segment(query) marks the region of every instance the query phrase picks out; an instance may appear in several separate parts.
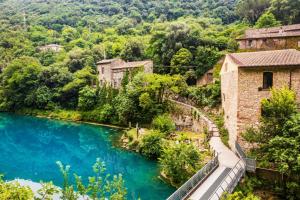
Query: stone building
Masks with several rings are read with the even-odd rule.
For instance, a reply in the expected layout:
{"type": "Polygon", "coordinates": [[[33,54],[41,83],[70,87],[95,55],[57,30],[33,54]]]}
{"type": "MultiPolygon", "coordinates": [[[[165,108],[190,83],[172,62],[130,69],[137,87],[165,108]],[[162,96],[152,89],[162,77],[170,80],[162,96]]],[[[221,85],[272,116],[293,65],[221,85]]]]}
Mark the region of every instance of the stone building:
{"type": "Polygon", "coordinates": [[[255,52],[235,53],[226,55],[224,63],[221,70],[221,77],[222,107],[224,111],[224,116],[225,126],[229,132],[229,143],[233,149],[235,141],[238,141],[242,146],[247,148],[241,137],[241,133],[248,127],[258,125],[261,114],[261,100],[264,98],[268,98],[270,94],[270,88],[281,88],[285,86],[293,89],[296,93],[297,100],[300,104],[300,52],[294,49],[289,49],[285,50],[280,50],[255,52]]]}
{"type": "Polygon", "coordinates": [[[237,40],[239,44],[239,48],[242,50],[265,50],[288,49],[295,49],[300,48],[300,24],[296,24],[292,25],[284,26],[270,28],[254,29],[252,29],[246,30],[245,34],[241,38],[237,38],[237,40]]]}
{"type": "Polygon", "coordinates": [[[38,47],[38,50],[44,52],[48,51],[59,52],[63,49],[63,46],[56,44],[48,44],[50,45],[46,45],[44,46],[38,47]]]}
{"type": "Polygon", "coordinates": [[[213,83],[214,79],[213,74],[213,69],[210,69],[210,70],[206,72],[203,76],[198,79],[197,80],[196,85],[199,86],[204,86],[208,84],[213,83]]]}
{"type": "Polygon", "coordinates": [[[125,62],[124,60],[120,59],[107,59],[105,60],[99,61],[97,64],[97,69],[99,84],[102,85],[106,83],[107,83],[114,87],[115,88],[119,88],[121,85],[122,80],[124,76],[127,71],[130,73],[132,70],[140,68],[141,69],[146,73],[153,73],[153,62],[150,60],[131,62],[125,62]]]}

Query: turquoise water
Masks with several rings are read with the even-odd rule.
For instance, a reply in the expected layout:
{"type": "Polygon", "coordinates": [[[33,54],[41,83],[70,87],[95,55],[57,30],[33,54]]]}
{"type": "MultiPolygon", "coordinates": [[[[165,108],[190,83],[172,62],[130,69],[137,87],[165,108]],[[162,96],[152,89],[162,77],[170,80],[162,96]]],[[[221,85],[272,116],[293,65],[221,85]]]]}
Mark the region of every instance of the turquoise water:
{"type": "Polygon", "coordinates": [[[121,133],[118,130],[100,126],[91,125],[36,118],[27,116],[22,116],[10,114],[0,114],[0,173],[4,174],[6,179],[9,180],[16,178],[29,179],[33,181],[48,181],[52,180],[55,184],[61,186],[62,182],[61,175],[56,164],[56,161],[71,165],[71,174],[76,173],[84,177],[92,176],[91,167],[98,157],[106,163],[107,172],[111,174],[123,174],[126,186],[128,190],[128,199],[136,199],[139,197],[144,200],[156,200],[165,199],[175,190],[158,179],[158,167],[156,162],[148,160],[138,154],[122,150],[113,146],[112,143],[116,137],[121,133]]]}

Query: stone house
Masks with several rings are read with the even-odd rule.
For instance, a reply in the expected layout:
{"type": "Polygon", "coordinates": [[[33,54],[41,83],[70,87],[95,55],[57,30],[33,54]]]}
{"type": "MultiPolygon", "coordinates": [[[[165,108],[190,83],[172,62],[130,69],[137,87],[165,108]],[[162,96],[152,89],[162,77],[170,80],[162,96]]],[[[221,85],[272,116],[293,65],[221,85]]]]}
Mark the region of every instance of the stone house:
{"type": "Polygon", "coordinates": [[[265,50],[288,49],[295,49],[300,48],[300,24],[296,24],[292,25],[284,26],[270,28],[254,29],[252,29],[246,30],[245,34],[241,38],[237,38],[237,40],[239,44],[239,48],[242,50],[265,50]]]}
{"type": "Polygon", "coordinates": [[[258,125],[261,114],[261,100],[264,98],[268,98],[270,94],[270,88],[281,88],[285,86],[293,89],[296,93],[297,100],[300,104],[300,52],[294,49],[288,49],[286,50],[280,50],[253,52],[235,53],[227,54],[221,70],[221,86],[222,106],[224,113],[224,118],[225,126],[229,132],[229,142],[231,147],[234,148],[235,141],[238,141],[244,148],[248,147],[241,137],[241,133],[248,127],[258,125]]]}
{"type": "Polygon", "coordinates": [[[56,44],[50,44],[48,45],[47,45],[39,47],[38,48],[39,51],[44,52],[48,51],[59,52],[63,49],[63,46],[56,44]]]}
{"type": "Polygon", "coordinates": [[[214,79],[213,74],[213,69],[210,69],[210,70],[206,72],[203,76],[198,79],[197,80],[196,85],[199,86],[203,86],[208,84],[213,83],[214,79]]]}
{"type": "Polygon", "coordinates": [[[100,61],[97,64],[97,69],[99,84],[101,85],[109,83],[112,87],[116,88],[120,88],[122,80],[124,76],[127,71],[130,73],[131,72],[135,69],[141,68],[146,73],[153,73],[153,61],[149,60],[142,61],[128,62],[123,61],[125,60],[119,59],[108,59],[100,61]]]}

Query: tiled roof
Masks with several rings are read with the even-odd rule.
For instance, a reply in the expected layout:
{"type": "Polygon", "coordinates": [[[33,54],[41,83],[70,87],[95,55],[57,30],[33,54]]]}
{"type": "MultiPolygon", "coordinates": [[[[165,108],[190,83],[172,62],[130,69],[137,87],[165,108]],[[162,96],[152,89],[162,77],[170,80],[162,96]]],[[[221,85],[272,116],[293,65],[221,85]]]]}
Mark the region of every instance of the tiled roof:
{"type": "Polygon", "coordinates": [[[255,67],[266,66],[264,67],[271,66],[300,66],[300,52],[294,49],[288,49],[286,50],[262,51],[258,52],[252,52],[238,53],[228,54],[229,57],[240,67],[255,67]]]}
{"type": "Polygon", "coordinates": [[[131,68],[139,67],[147,64],[153,62],[150,60],[146,60],[144,61],[127,62],[123,64],[125,65],[116,66],[112,68],[114,69],[118,69],[131,68]]]}
{"type": "Polygon", "coordinates": [[[250,39],[270,38],[291,37],[300,36],[300,24],[296,24],[292,25],[284,26],[269,28],[256,29],[252,29],[246,30],[246,31],[244,36],[240,38],[237,38],[237,40],[250,39]]]}
{"type": "Polygon", "coordinates": [[[110,63],[114,61],[119,60],[120,59],[117,58],[113,59],[105,59],[98,62],[97,63],[97,64],[101,64],[110,63]]]}

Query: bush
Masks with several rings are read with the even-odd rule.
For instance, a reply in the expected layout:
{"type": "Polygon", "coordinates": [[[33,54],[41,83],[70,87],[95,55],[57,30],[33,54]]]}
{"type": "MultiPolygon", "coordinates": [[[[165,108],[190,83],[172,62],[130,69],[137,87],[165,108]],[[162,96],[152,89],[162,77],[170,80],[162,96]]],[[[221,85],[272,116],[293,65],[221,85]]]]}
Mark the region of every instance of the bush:
{"type": "Polygon", "coordinates": [[[28,187],[22,186],[20,186],[20,184],[16,182],[5,182],[3,181],[1,175],[0,177],[0,199],[7,200],[11,199],[12,200],[33,200],[33,194],[32,190],[28,187]]]}
{"type": "Polygon", "coordinates": [[[81,110],[88,111],[86,110],[91,110],[95,107],[97,100],[96,89],[89,87],[91,86],[87,86],[80,90],[79,95],[78,104],[78,108],[81,110]]]}
{"type": "Polygon", "coordinates": [[[176,127],[175,124],[169,114],[162,114],[164,115],[160,115],[156,117],[155,117],[152,123],[153,128],[162,132],[168,135],[173,131],[175,131],[176,127]]]}
{"type": "Polygon", "coordinates": [[[161,168],[162,172],[176,185],[180,185],[187,181],[191,176],[195,174],[198,169],[200,169],[201,165],[200,153],[198,151],[194,145],[183,143],[179,143],[181,144],[173,144],[169,145],[164,148],[162,154],[160,159],[159,157],[159,161],[161,168]]]}
{"type": "Polygon", "coordinates": [[[152,131],[151,133],[144,136],[143,137],[140,146],[140,151],[141,153],[149,158],[156,159],[161,155],[162,148],[163,142],[163,134],[157,131],[152,131]]]}
{"type": "Polygon", "coordinates": [[[191,87],[188,89],[188,93],[184,95],[186,96],[190,99],[197,105],[201,107],[209,106],[210,107],[215,107],[221,104],[221,90],[220,81],[215,82],[217,83],[210,84],[206,86],[198,87],[191,87]]]}

